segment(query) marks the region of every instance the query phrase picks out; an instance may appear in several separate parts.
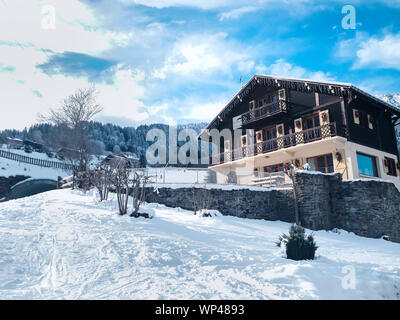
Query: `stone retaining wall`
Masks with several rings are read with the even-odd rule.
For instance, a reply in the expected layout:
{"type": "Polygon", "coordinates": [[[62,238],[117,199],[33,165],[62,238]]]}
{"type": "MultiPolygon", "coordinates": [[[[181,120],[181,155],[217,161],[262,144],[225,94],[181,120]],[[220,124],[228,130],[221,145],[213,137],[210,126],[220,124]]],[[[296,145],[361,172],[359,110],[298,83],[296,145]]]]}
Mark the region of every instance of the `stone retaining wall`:
{"type": "MultiPolygon", "coordinates": [[[[296,175],[296,191],[298,198],[299,214],[302,226],[314,230],[340,228],[365,237],[378,238],[387,235],[391,241],[400,242],[400,193],[393,183],[377,180],[366,180],[342,181],[341,174],[322,174],[298,171],[296,175]]],[[[160,187],[157,192],[151,191],[147,193],[147,201],[160,203],[172,207],[179,207],[189,210],[194,210],[198,208],[215,209],[226,215],[255,219],[278,220],[289,222],[294,222],[294,208],[293,191],[285,189],[275,189],[263,191],[255,191],[250,189],[229,190],[214,188],[207,189],[197,188],[170,188],[160,187]]]]}
{"type": "Polygon", "coordinates": [[[202,209],[199,207],[208,207],[205,209],[214,209],[219,210],[222,214],[246,218],[273,220],[280,220],[288,222],[294,222],[294,211],[293,190],[285,190],[255,191],[247,189],[231,190],[227,190],[215,188],[206,189],[198,188],[171,188],[159,187],[158,192],[148,191],[146,201],[151,202],[155,202],[172,207],[179,207],[189,210],[202,209]]]}
{"type": "Polygon", "coordinates": [[[314,230],[338,228],[353,232],[358,235],[375,238],[387,235],[391,241],[400,242],[400,193],[393,183],[380,180],[342,180],[340,173],[330,175],[305,173],[301,172],[296,174],[296,190],[298,197],[299,214],[303,226],[314,230]]]}

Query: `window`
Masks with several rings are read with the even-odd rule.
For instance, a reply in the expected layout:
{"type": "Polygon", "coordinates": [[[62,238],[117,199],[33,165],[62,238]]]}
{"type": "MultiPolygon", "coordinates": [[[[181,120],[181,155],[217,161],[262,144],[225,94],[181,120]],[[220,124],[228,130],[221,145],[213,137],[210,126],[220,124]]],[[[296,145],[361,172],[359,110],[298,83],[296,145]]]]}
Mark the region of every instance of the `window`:
{"type": "Polygon", "coordinates": [[[376,163],[376,158],[372,156],[364,155],[366,154],[357,153],[357,160],[359,172],[360,175],[364,175],[369,176],[378,177],[378,175],[376,163]]]}
{"type": "Polygon", "coordinates": [[[280,164],[268,166],[265,166],[264,168],[264,172],[267,173],[269,173],[282,172],[284,168],[283,164],[282,163],[280,164]]]}
{"type": "Polygon", "coordinates": [[[393,176],[397,176],[395,161],[394,159],[389,158],[385,157],[384,160],[384,165],[386,169],[386,173],[389,175],[393,176]]]}
{"type": "Polygon", "coordinates": [[[318,171],[324,173],[330,173],[334,172],[333,158],[332,154],[326,154],[328,155],[323,155],[310,158],[307,159],[307,163],[308,162],[310,166],[310,170],[314,171],[318,171]]]}
{"type": "Polygon", "coordinates": [[[304,126],[302,126],[306,129],[310,129],[315,128],[320,126],[320,123],[319,114],[317,113],[306,117],[305,116],[304,122],[304,126]]]}
{"type": "Polygon", "coordinates": [[[373,120],[372,116],[365,112],[360,110],[354,109],[353,108],[354,123],[362,127],[369,129],[373,129],[373,120]]]}

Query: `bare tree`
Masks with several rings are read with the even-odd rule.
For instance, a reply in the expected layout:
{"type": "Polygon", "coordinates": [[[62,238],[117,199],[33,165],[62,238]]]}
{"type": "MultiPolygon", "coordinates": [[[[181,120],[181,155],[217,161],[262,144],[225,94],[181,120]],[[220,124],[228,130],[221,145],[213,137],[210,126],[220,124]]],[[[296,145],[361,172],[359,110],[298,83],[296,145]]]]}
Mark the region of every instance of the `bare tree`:
{"type": "Polygon", "coordinates": [[[133,211],[131,215],[132,216],[136,217],[138,216],[138,212],[145,199],[146,188],[146,184],[147,184],[150,178],[144,171],[138,171],[134,170],[136,171],[132,171],[131,186],[133,201],[133,211]]]}
{"type": "Polygon", "coordinates": [[[111,170],[110,166],[106,164],[105,166],[90,171],[91,182],[98,191],[100,199],[100,201],[107,200],[111,181],[111,170]]]}
{"type": "Polygon", "coordinates": [[[66,126],[71,129],[71,135],[69,139],[73,147],[79,154],[79,171],[86,171],[88,160],[88,149],[89,144],[86,131],[86,124],[97,114],[103,110],[96,101],[96,90],[94,86],[91,87],[77,90],[71,95],[64,99],[63,103],[58,109],[51,109],[48,115],[40,116],[41,119],[59,126],[66,126]]]}
{"type": "Polygon", "coordinates": [[[121,164],[113,170],[112,179],[112,183],[115,187],[120,215],[124,215],[127,213],[129,196],[129,169],[126,165],[121,164]]]}

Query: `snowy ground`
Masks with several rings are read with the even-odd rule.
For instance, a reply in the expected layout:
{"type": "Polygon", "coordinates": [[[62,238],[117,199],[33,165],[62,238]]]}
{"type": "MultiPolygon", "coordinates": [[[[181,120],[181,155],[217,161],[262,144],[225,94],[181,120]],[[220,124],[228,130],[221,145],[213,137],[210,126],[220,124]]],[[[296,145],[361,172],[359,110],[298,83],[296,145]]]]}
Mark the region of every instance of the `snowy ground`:
{"type": "Polygon", "coordinates": [[[321,231],[314,234],[319,247],[316,260],[297,262],[285,259],[281,250],[274,243],[280,234],[288,230],[290,224],[228,217],[203,218],[185,210],[168,208],[154,204],[145,205],[144,211],[156,213],[153,219],[135,218],[118,216],[115,201],[97,203],[93,193],[85,195],[79,191],[57,190],[28,198],[15,200],[0,204],[0,299],[400,299],[400,244],[374,239],[363,238],[342,231],[338,233],[321,231]],[[345,289],[342,284],[351,270],[355,272],[355,289],[345,289]]]}
{"type": "MultiPolygon", "coordinates": [[[[58,176],[64,177],[70,175],[72,172],[59,169],[53,168],[42,167],[19,162],[12,160],[7,159],[0,157],[0,176],[4,176],[6,177],[20,175],[29,176],[33,179],[50,179],[57,180],[58,176]]],[[[54,158],[49,158],[46,154],[34,152],[30,153],[25,153],[24,150],[10,149],[5,148],[4,144],[0,149],[33,158],[57,162],[62,162],[54,158]]]]}
{"type": "Polygon", "coordinates": [[[151,182],[161,184],[168,184],[175,183],[186,184],[205,183],[208,175],[208,169],[195,169],[179,168],[170,167],[166,168],[148,168],[148,175],[151,176],[151,182]]]}
{"type": "Polygon", "coordinates": [[[69,171],[52,168],[42,167],[19,162],[3,158],[0,157],[0,176],[4,176],[6,177],[20,175],[29,176],[33,179],[50,179],[57,180],[58,176],[64,177],[69,175],[72,173],[69,171]]]}

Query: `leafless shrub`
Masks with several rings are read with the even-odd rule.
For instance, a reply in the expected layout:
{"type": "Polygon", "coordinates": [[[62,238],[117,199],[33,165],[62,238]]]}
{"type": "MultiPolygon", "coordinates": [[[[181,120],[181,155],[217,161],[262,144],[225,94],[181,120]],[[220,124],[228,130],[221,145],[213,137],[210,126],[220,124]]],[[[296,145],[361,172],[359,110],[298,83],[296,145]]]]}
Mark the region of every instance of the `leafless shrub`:
{"type": "Polygon", "coordinates": [[[129,168],[122,164],[112,170],[111,178],[112,184],[115,187],[120,215],[124,215],[127,213],[129,196],[129,168]]]}
{"type": "Polygon", "coordinates": [[[81,189],[86,192],[90,190],[92,188],[91,173],[88,171],[84,171],[82,172],[78,172],[74,177],[74,187],[81,189]]]}
{"type": "Polygon", "coordinates": [[[145,199],[146,185],[150,178],[145,171],[140,171],[129,167],[129,162],[122,159],[118,159],[112,162],[110,180],[116,191],[120,215],[124,215],[127,214],[128,208],[129,196],[132,196],[133,199],[131,216],[138,217],[139,215],[139,209],[145,199]]]}
{"type": "Polygon", "coordinates": [[[90,173],[91,181],[92,183],[99,193],[100,201],[107,200],[111,181],[111,176],[112,172],[110,167],[109,165],[105,165],[94,170],[91,170],[91,175],[90,173]]]}
{"type": "Polygon", "coordinates": [[[145,199],[146,185],[151,177],[147,176],[144,171],[132,171],[131,186],[132,192],[131,194],[133,198],[133,211],[131,215],[131,216],[136,217],[140,216],[138,212],[141,206],[145,199]]]}

